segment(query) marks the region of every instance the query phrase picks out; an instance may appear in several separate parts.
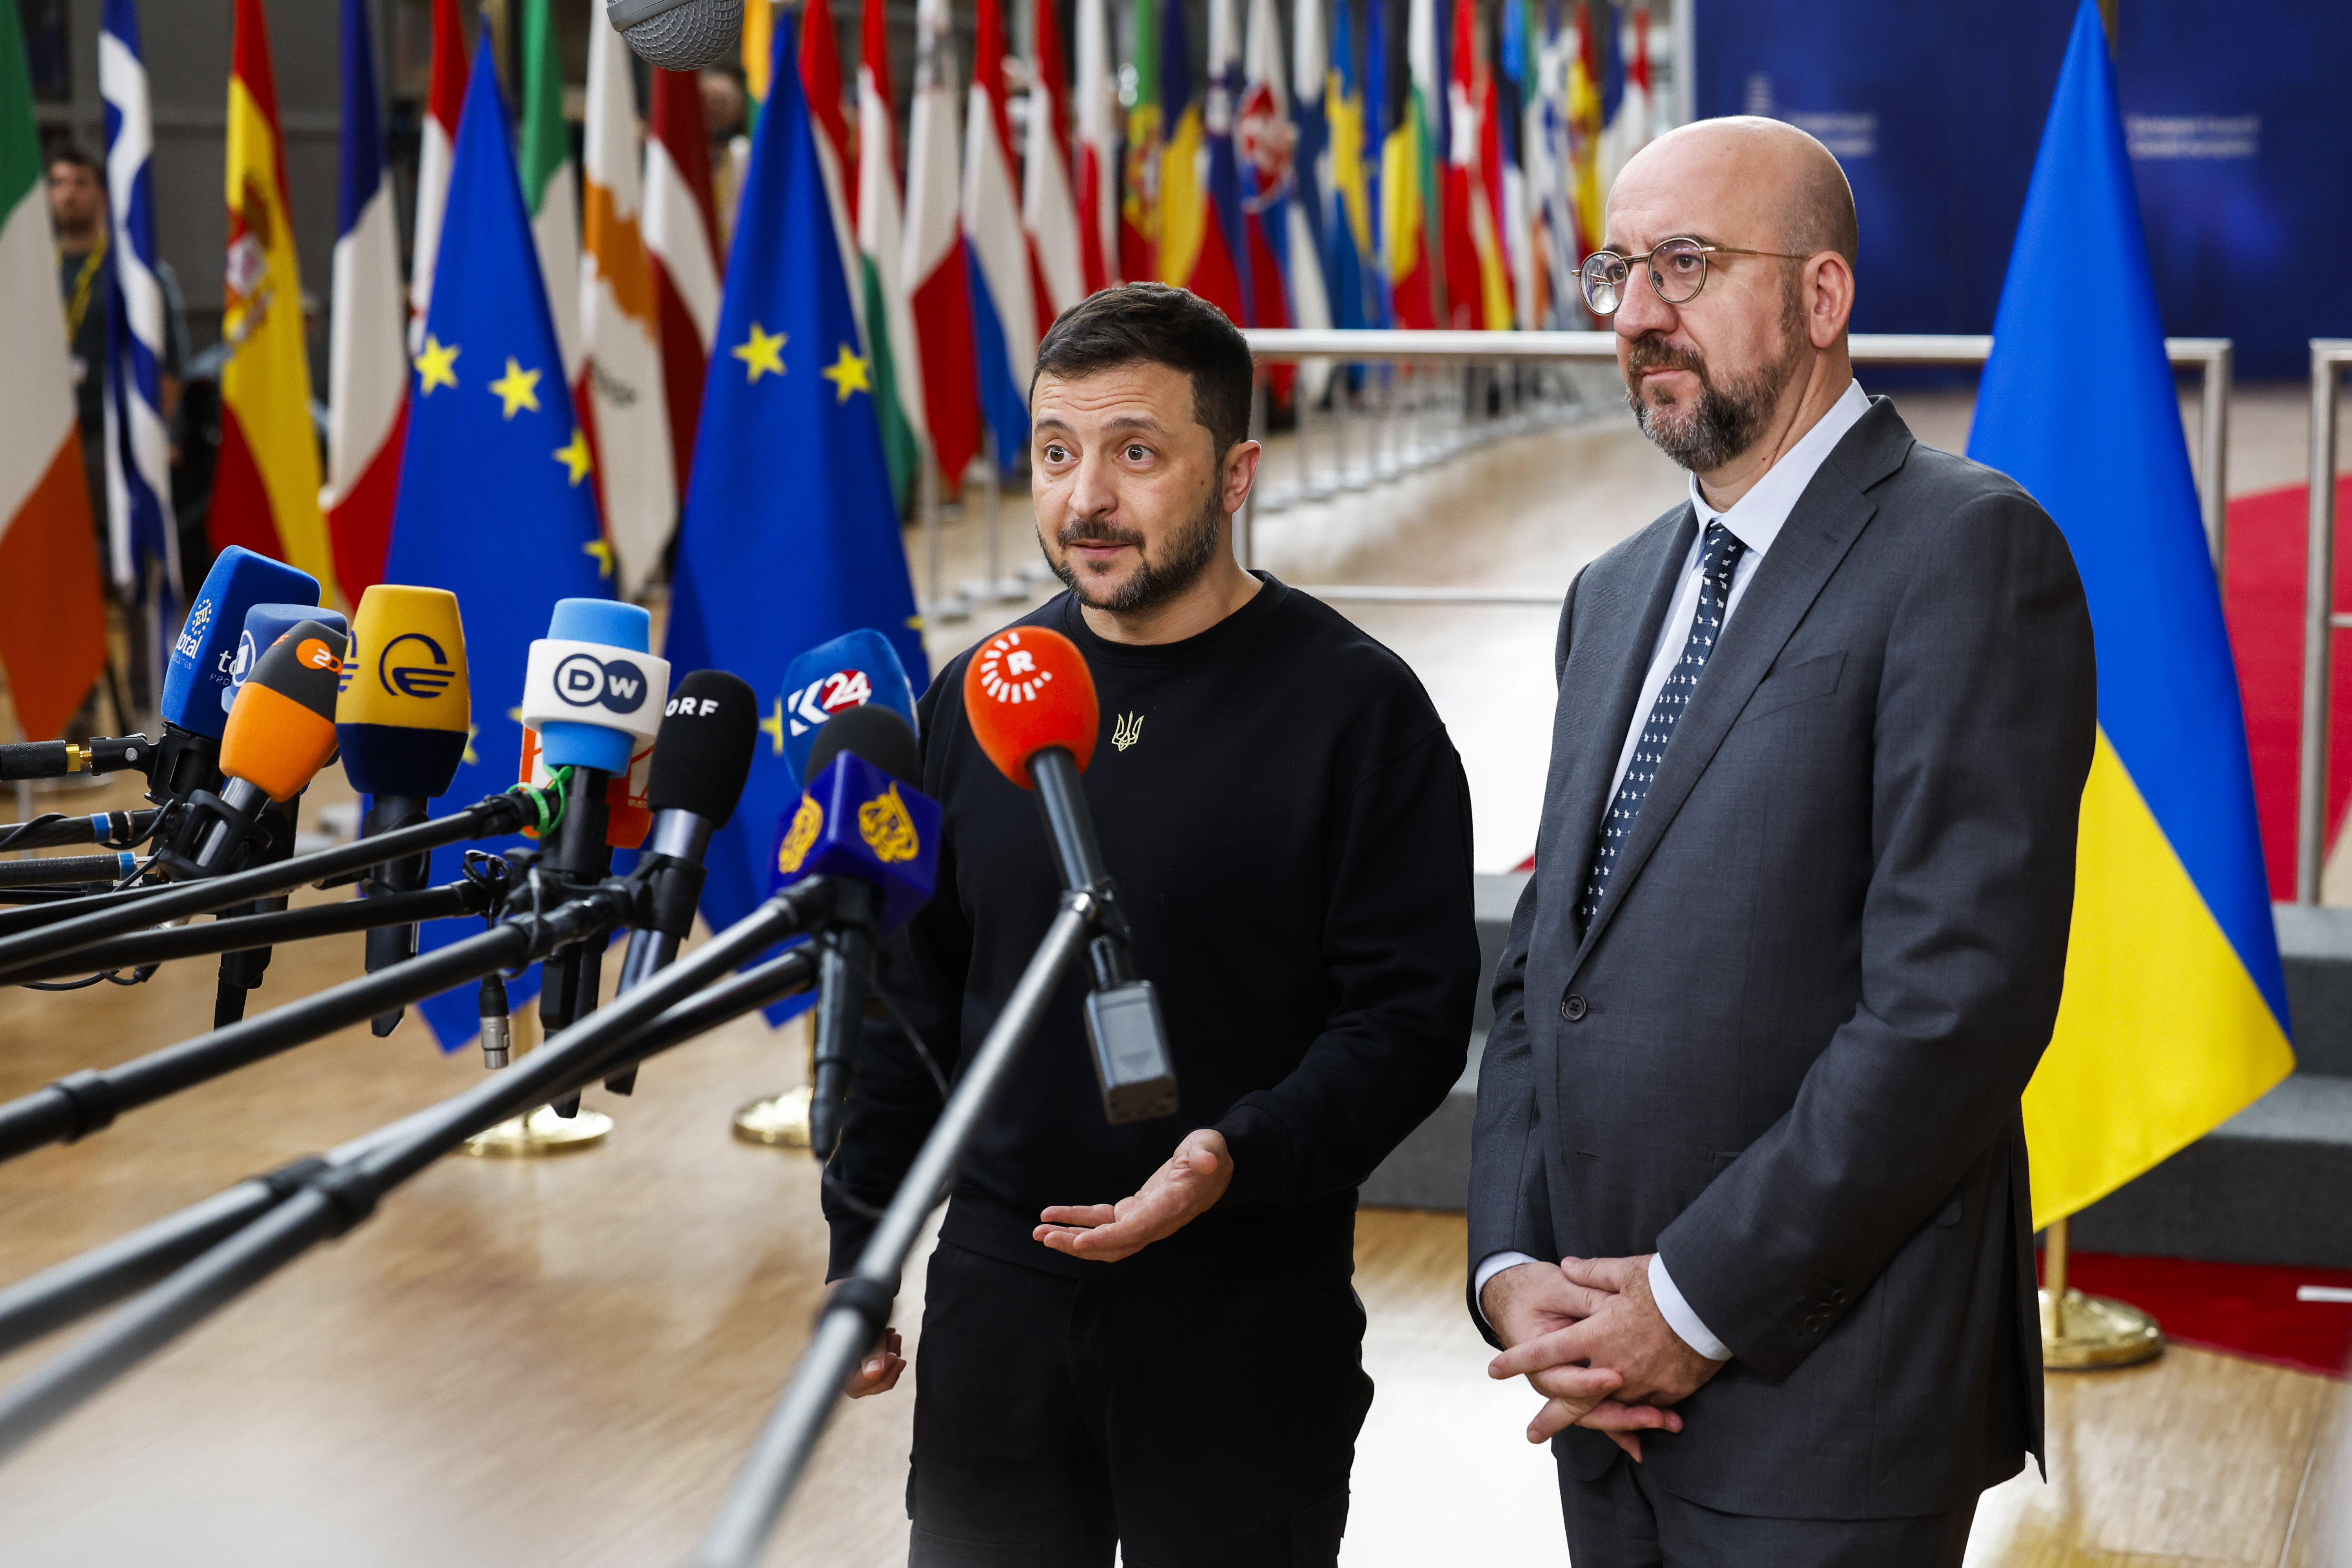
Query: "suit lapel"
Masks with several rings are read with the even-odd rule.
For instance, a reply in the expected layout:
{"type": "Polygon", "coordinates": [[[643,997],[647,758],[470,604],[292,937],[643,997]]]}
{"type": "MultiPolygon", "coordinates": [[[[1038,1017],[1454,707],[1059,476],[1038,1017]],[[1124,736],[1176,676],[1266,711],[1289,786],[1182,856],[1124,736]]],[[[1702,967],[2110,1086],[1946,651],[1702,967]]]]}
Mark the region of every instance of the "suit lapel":
{"type": "Polygon", "coordinates": [[[1580,894],[1619,755],[1662,623],[1680,578],[1696,518],[1687,501],[1650,528],[1650,537],[1641,540],[1615,592],[1588,581],[1579,586],[1556,711],[1554,764],[1547,793],[1563,809],[1554,849],[1570,857],[1559,863],[1571,903],[1580,894]]]}
{"type": "MultiPolygon", "coordinates": [[[[1839,444],[1810,483],[1748,584],[1676,728],[1611,878],[1609,889],[1577,952],[1580,963],[1603,931],[1739,714],[1876,509],[1864,491],[1899,466],[1914,439],[1886,400],[1875,398],[1873,408],[1839,444]]],[[[1621,742],[1629,712],[1615,731],[1621,742]]]]}

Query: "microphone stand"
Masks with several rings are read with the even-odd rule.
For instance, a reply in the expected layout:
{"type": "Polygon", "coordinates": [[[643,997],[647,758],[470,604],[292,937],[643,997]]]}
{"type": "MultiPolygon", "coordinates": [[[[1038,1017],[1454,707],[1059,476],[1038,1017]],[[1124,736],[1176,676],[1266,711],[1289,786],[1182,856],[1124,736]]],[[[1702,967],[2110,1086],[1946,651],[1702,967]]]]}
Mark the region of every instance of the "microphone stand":
{"type": "Polygon", "coordinates": [[[887,1321],[908,1258],[929,1214],[945,1199],[957,1167],[1068,967],[1081,954],[1106,904],[1084,887],[1064,892],[1057,913],[992,1026],[958,1083],[851,1274],[830,1297],[788,1384],[689,1562],[688,1568],[751,1568],[799,1479],[857,1361],[876,1343],[887,1321]]]}
{"type": "MultiPolygon", "coordinates": [[[[322,1158],[302,1159],[246,1182],[0,1290],[0,1354],[5,1354],[134,1294],[241,1230],[294,1194],[325,1165],[346,1165],[411,1133],[439,1108],[432,1106],[339,1147],[322,1158]]],[[[646,1059],[718,1026],[809,988],[816,977],[811,953],[803,947],[731,976],[667,1009],[630,1039],[624,1050],[631,1061],[646,1059]]],[[[566,1086],[578,1089],[604,1071],[602,1058],[597,1066],[567,1074],[566,1086]]],[[[544,1050],[532,1058],[540,1071],[557,1058],[544,1050]]]]}
{"type": "Polygon", "coordinates": [[[514,1067],[488,1076],[469,1090],[387,1129],[383,1141],[344,1164],[324,1161],[280,1174],[292,1191],[241,1228],[187,1262],[105,1324],[0,1394],[0,1459],[9,1456],[62,1416],[319,1243],[344,1235],[369,1216],[384,1193],[419,1173],[474,1134],[566,1088],[591,1080],[645,1055],[632,1037],[677,1002],[762,949],[828,916],[836,889],[832,879],[819,876],[785,889],[688,958],[560,1036],[514,1067]]]}

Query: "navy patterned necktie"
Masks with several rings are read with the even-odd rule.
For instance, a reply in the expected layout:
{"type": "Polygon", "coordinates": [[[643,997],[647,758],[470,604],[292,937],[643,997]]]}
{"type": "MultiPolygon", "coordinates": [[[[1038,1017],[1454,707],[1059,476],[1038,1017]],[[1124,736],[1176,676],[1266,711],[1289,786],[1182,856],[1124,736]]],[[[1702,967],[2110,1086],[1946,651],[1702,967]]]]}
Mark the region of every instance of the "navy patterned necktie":
{"type": "Polygon", "coordinates": [[[1699,567],[1701,582],[1696,612],[1683,655],[1662,685],[1597,839],[1594,855],[1578,910],[1579,931],[1588,930],[1608,888],[1620,851],[1629,837],[1663,757],[1717,641],[1737,567],[1746,546],[1717,520],[1706,523],[1699,567]]]}

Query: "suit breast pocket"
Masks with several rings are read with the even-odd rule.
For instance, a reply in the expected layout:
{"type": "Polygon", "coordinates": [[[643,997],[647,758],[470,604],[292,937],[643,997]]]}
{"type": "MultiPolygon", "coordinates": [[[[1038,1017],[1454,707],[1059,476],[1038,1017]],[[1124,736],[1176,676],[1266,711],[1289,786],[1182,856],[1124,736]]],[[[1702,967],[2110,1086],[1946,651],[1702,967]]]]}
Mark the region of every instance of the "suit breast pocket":
{"type": "Polygon", "coordinates": [[[1736,722],[1745,724],[1800,703],[1832,695],[1837,690],[1846,658],[1844,650],[1814,658],[1773,673],[1758,686],[1736,722]]]}

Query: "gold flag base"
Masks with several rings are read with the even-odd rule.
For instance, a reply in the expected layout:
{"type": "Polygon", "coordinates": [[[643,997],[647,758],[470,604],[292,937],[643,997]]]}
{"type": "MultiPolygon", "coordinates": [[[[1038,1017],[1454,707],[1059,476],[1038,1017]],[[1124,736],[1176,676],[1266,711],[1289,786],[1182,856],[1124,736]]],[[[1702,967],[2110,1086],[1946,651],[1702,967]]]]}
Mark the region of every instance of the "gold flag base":
{"type": "Polygon", "coordinates": [[[744,1142],[768,1146],[805,1149],[811,1146],[810,1117],[811,1091],[806,1086],[788,1089],[776,1096],[751,1102],[740,1108],[732,1120],[734,1137],[744,1142]]]}
{"type": "Polygon", "coordinates": [[[2157,1321],[2146,1311],[2118,1300],[2087,1295],[2067,1284],[2070,1226],[2063,1216],[2046,1227],[2042,1259],[2044,1286],[2037,1292],[2043,1363],[2047,1370],[2102,1370],[2124,1367],[2151,1360],[2164,1349],[2164,1338],[2157,1321]]]}
{"type": "Polygon", "coordinates": [[[584,1150],[601,1144],[614,1129],[613,1118],[583,1106],[573,1118],[559,1117],[551,1107],[541,1107],[523,1117],[512,1118],[467,1140],[461,1151],[469,1156],[499,1158],[534,1158],[584,1150]]]}

